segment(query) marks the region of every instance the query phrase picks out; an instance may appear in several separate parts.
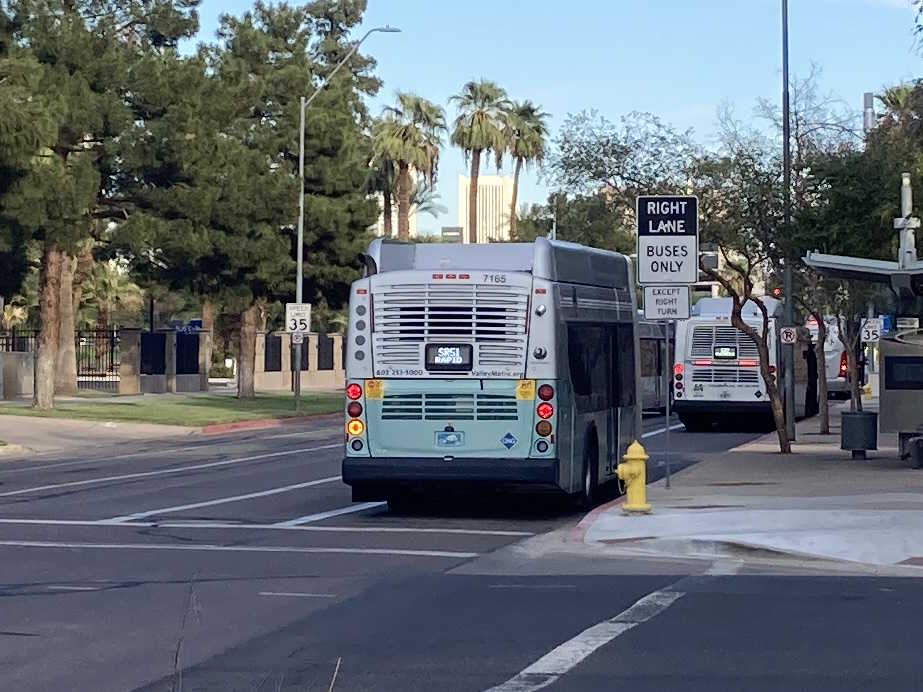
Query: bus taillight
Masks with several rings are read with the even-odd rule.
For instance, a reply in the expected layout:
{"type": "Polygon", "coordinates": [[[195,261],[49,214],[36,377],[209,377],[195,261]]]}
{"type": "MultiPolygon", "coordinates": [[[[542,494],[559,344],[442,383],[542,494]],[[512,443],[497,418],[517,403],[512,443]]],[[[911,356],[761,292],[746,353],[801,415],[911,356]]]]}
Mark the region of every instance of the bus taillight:
{"type": "Polygon", "coordinates": [[[364,430],[364,424],[361,420],[357,419],[351,419],[347,424],[347,431],[350,436],[359,436],[363,434],[364,430]]]}
{"type": "Polygon", "coordinates": [[[543,402],[538,405],[536,410],[537,414],[541,419],[545,420],[549,419],[553,415],[554,411],[553,405],[547,402],[543,402]]]}
{"type": "Polygon", "coordinates": [[[539,436],[543,437],[547,437],[551,435],[552,429],[551,423],[547,420],[540,420],[536,425],[536,432],[539,436]]]}
{"type": "Polygon", "coordinates": [[[548,384],[542,384],[538,389],[537,393],[539,398],[543,401],[550,401],[554,396],[554,390],[552,386],[548,384]]]}
{"type": "Polygon", "coordinates": [[[347,407],[347,412],[349,416],[353,418],[357,418],[361,416],[363,409],[361,404],[357,401],[351,401],[347,407]]]}
{"type": "Polygon", "coordinates": [[[846,351],[844,350],[841,354],[839,369],[839,377],[846,377],[848,373],[848,360],[846,351]]]}
{"type": "Polygon", "coordinates": [[[362,396],[362,389],[360,385],[356,383],[350,383],[346,388],[346,394],[347,398],[354,401],[358,399],[362,396]]]}

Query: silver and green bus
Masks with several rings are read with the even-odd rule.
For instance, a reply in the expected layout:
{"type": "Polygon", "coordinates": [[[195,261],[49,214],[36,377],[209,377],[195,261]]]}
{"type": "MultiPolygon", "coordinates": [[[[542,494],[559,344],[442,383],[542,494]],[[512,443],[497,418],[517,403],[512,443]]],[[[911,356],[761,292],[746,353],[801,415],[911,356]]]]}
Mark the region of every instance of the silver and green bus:
{"type": "Polygon", "coordinates": [[[351,285],[346,355],[346,438],[342,477],[351,486],[354,500],[405,500],[412,491],[442,488],[510,489],[563,492],[591,505],[598,486],[616,478],[617,461],[640,432],[641,412],[638,365],[638,316],[632,267],[625,255],[542,238],[530,243],[471,245],[449,244],[415,244],[374,240],[362,258],[365,276],[351,285]]]}

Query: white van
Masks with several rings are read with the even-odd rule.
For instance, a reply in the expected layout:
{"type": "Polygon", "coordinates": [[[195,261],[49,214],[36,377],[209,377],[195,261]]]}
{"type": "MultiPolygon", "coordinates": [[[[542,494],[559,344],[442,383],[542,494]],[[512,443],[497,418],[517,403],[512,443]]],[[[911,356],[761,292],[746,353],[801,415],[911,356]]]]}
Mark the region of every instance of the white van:
{"type": "MultiPolygon", "coordinates": [[[[848,369],[846,352],[838,335],[838,325],[835,317],[825,316],[824,320],[826,324],[825,357],[826,361],[825,366],[828,394],[828,398],[848,398],[850,391],[848,379],[848,369]]],[[[812,340],[816,345],[819,331],[816,321],[810,317],[805,324],[811,335],[812,340]]]]}
{"type": "MultiPolygon", "coordinates": [[[[674,407],[681,421],[689,431],[708,430],[714,422],[754,422],[767,427],[772,423],[771,405],[760,372],[757,345],[749,336],[731,324],[732,298],[702,298],[694,305],[689,319],[677,322],[674,374],[674,407]]],[[[780,302],[770,297],[762,298],[769,313],[769,371],[775,373],[780,361],[780,346],[778,336],[778,320],[781,310],[780,302]]],[[[762,315],[756,303],[747,302],[742,311],[743,320],[758,331],[762,331],[762,315]]],[[[806,384],[796,378],[796,416],[804,415],[806,384]]]]}

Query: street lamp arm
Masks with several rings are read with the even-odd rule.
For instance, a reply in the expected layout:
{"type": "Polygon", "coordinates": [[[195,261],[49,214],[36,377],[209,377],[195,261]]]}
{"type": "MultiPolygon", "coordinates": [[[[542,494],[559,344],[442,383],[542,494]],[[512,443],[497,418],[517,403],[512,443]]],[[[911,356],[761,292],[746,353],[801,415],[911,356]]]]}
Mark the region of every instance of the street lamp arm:
{"type": "Polygon", "coordinates": [[[361,45],[372,33],[379,32],[395,32],[399,30],[389,26],[369,29],[358,41],[354,42],[346,55],[337,64],[331,72],[323,81],[310,97],[303,103],[302,110],[307,109],[315,98],[325,89],[335,75],[355,54],[361,45]]]}

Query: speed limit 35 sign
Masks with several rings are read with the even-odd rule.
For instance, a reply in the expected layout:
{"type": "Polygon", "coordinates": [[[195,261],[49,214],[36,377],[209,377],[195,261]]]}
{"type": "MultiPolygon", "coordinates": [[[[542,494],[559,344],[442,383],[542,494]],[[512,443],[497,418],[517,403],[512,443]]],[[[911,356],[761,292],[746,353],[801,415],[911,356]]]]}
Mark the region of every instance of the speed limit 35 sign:
{"type": "Polygon", "coordinates": [[[285,311],[285,331],[289,333],[298,333],[302,334],[310,332],[311,304],[305,303],[287,303],[285,311]]]}

